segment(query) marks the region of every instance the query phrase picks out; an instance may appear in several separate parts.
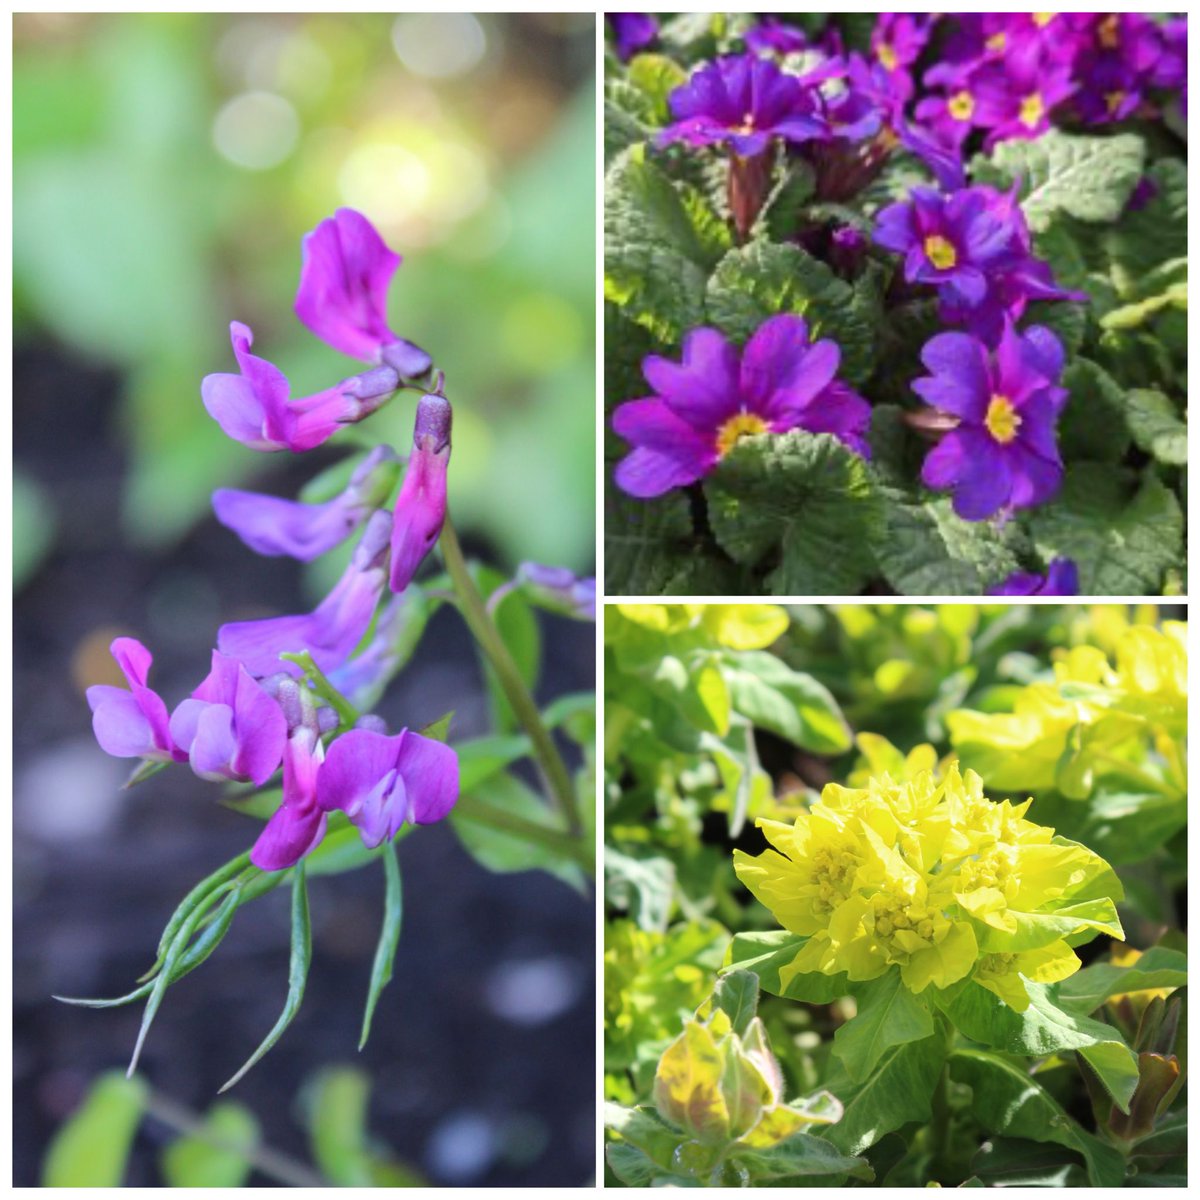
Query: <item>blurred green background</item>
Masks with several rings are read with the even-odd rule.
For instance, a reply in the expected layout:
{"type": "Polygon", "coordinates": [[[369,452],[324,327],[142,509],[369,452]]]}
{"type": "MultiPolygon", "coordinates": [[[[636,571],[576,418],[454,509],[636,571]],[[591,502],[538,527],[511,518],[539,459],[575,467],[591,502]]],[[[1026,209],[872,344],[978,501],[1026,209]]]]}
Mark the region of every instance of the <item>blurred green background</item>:
{"type": "MultiPolygon", "coordinates": [[[[298,396],[323,388],[358,368],[307,333],[290,312],[299,272],[301,235],[341,204],[363,210],[405,259],[391,290],[392,328],[427,348],[446,373],[456,415],[451,501],[459,524],[490,541],[506,569],[526,558],[589,570],[594,559],[594,17],[590,14],[24,15],[14,17],[14,304],[16,349],[55,338],[77,356],[117,368],[124,378],[120,431],[132,455],[121,504],[126,537],[145,546],[170,545],[207,513],[211,488],[241,482],[271,490],[271,460],[225,439],[200,405],[199,382],[208,372],[233,370],[227,323],[235,317],[254,327],[257,351],[286,371],[298,396]]],[[[17,455],[15,523],[19,573],[32,571],[55,526],[52,502],[22,468],[17,455]]],[[[408,451],[413,400],[400,399],[372,419],[364,433],[408,451]]]]}

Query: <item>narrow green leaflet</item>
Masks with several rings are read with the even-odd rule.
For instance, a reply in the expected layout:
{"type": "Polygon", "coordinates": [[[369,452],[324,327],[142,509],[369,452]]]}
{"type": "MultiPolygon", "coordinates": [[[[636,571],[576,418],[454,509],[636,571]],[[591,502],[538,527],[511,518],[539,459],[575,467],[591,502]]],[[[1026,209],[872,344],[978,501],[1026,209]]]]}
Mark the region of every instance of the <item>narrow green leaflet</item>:
{"type": "Polygon", "coordinates": [[[1070,135],[1053,128],[1034,140],[1009,139],[999,144],[988,159],[976,159],[972,166],[975,180],[1002,188],[1022,179],[1021,207],[1033,231],[1044,229],[1055,213],[1062,211],[1083,221],[1110,222],[1118,220],[1143,171],[1146,148],[1141,138],[1128,133],[1109,137],[1070,135]]]}
{"type": "Polygon", "coordinates": [[[1178,500],[1154,475],[1147,475],[1137,490],[1130,494],[1127,474],[1099,464],[1084,463],[1068,468],[1062,490],[1056,501],[1032,514],[1029,527],[1042,558],[1067,557],[1078,563],[1082,595],[1160,595],[1167,570],[1182,564],[1183,518],[1178,500]]]}
{"type": "Polygon", "coordinates": [[[929,1037],[934,1031],[934,1023],[926,999],[913,994],[902,982],[899,969],[894,967],[877,979],[853,988],[858,1004],[858,1014],[836,1030],[832,1050],[841,1060],[851,1078],[858,1082],[866,1079],[889,1048],[929,1037]]]}
{"type": "Polygon", "coordinates": [[[1092,1186],[1120,1186],[1124,1176],[1124,1160],[1120,1152],[1082,1129],[1025,1069],[1009,1060],[986,1051],[961,1049],[952,1052],[949,1062],[952,1079],[972,1087],[972,1111],[994,1133],[1041,1142],[1057,1143],[1083,1154],[1092,1186]]]}
{"type": "Polygon", "coordinates": [[[394,844],[388,841],[381,855],[385,870],[384,918],[373,962],[359,1045],[360,1051],[365,1046],[369,1037],[372,1020],[379,997],[383,989],[391,980],[402,920],[402,890],[400,870],[394,844]]]}
{"type": "Polygon", "coordinates": [[[147,1096],[145,1084],[139,1079],[128,1079],[120,1072],[110,1072],[100,1076],[92,1085],[82,1105],[57,1132],[50,1144],[43,1165],[41,1186],[50,1188],[69,1187],[115,1188],[121,1186],[131,1145],[142,1117],[147,1096]]]}
{"type": "Polygon", "coordinates": [[[279,1039],[290,1024],[299,1008],[302,1000],[311,959],[311,933],[304,859],[292,867],[291,944],[288,991],[283,1010],[275,1025],[249,1059],[219,1090],[225,1092],[235,1085],[268,1051],[279,1039]]]}
{"type": "Polygon", "coordinates": [[[829,434],[814,435],[795,431],[781,436],[744,438],[725,458],[704,486],[712,528],[719,544],[738,562],[768,570],[766,586],[775,595],[839,595],[856,593],[872,572],[874,560],[870,549],[882,519],[882,508],[863,459],[829,434]]]}

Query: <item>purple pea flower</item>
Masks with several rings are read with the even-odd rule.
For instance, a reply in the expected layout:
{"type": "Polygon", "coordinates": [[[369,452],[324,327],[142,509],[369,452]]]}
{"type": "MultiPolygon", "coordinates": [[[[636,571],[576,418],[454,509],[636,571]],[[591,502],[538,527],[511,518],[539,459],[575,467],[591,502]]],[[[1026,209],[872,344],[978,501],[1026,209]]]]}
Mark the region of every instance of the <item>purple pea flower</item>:
{"type": "Polygon", "coordinates": [[[359,829],[364,844],[373,848],[394,837],[404,823],[429,824],[442,819],[454,806],[459,792],[459,771],[457,755],[450,746],[405,729],[393,737],[357,728],[334,740],[317,779],[317,802],[324,811],[342,810],[359,829]]]}
{"type": "Polygon", "coordinates": [[[393,592],[402,592],[411,581],[420,565],[436,543],[445,520],[447,496],[446,476],[451,450],[452,409],[449,401],[441,394],[426,394],[418,402],[414,427],[413,447],[396,505],[392,527],[390,587],[393,592]]]}
{"type": "Polygon", "coordinates": [[[747,48],[760,55],[775,55],[784,56],[805,50],[809,45],[807,36],[803,30],[796,26],[788,24],[770,15],[760,16],[759,23],[747,31],[742,37],[747,48]]]}
{"type": "Polygon", "coordinates": [[[658,36],[658,22],[652,15],[643,13],[606,13],[605,15],[612,29],[616,44],[617,55],[622,62],[627,61],[640,51],[653,43],[658,36]]]}
{"type": "Polygon", "coordinates": [[[915,380],[911,388],[934,408],[958,418],[958,423],[925,458],[921,480],[932,489],[953,489],[953,506],[959,516],[972,521],[1045,502],[1057,492],[1064,472],[1056,441],[1056,421],[1067,399],[1067,391],[1058,385],[1064,359],[1062,344],[1049,330],[1035,326],[1020,334],[1007,322],[995,352],[970,334],[955,332],[939,334],[925,344],[920,357],[932,375],[915,380]]]}
{"type": "Polygon", "coordinates": [[[322,444],[343,424],[364,415],[350,385],[342,384],[304,399],[291,399],[289,381],[279,368],[249,352],[254,338],[249,327],[239,322],[230,323],[231,340],[241,374],[215,373],[205,377],[200,388],[204,406],[228,436],[256,450],[304,452],[322,444]]]}
{"type": "Polygon", "coordinates": [[[148,649],[136,639],[121,637],[111,643],[111,652],[129,684],[129,690],[109,685],[95,685],[87,689],[86,696],[93,715],[93,730],[98,743],[105,752],[115,757],[139,757],[161,762],[186,761],[188,756],[176,747],[170,733],[168,711],[164,702],[146,683],[153,658],[148,649]]]}
{"type": "Polygon", "coordinates": [[[1014,572],[996,587],[990,590],[988,594],[1006,596],[1076,596],[1079,591],[1078,568],[1071,559],[1057,558],[1051,561],[1045,576],[1029,572],[1014,572]]]}
{"type": "Polygon", "coordinates": [[[913,188],[910,199],[890,205],[877,214],[875,240],[879,245],[905,255],[904,273],[907,281],[933,284],[953,299],[968,306],[982,303],[987,291],[987,272],[1012,260],[1016,230],[1009,211],[993,188],[980,187],[964,188],[947,197],[932,188],[913,188]]]}
{"type": "Polygon", "coordinates": [[[250,861],[262,871],[276,871],[291,867],[320,843],[326,831],[327,816],[317,803],[317,790],[319,774],[324,758],[324,748],[315,727],[306,723],[297,726],[287,739],[283,754],[283,798],[280,806],[268,821],[251,850],[250,861]]]}
{"type": "Polygon", "coordinates": [[[328,674],[329,681],[357,709],[362,710],[376,704],[388,681],[411,655],[423,631],[430,608],[429,602],[418,586],[411,585],[402,593],[393,595],[376,620],[370,640],[358,654],[328,674]]]}
{"type": "Polygon", "coordinates": [[[238,661],[214,650],[210,675],[176,708],[170,719],[170,733],[177,746],[186,751],[195,774],[210,780],[251,781],[260,787],[278,768],[288,732],[285,716],[279,705],[238,661]]]}
{"type": "Polygon", "coordinates": [[[698,67],[687,82],[670,92],[669,105],[676,120],[658,135],[659,147],[681,140],[693,146],[728,145],[734,154],[747,159],[763,153],[776,136],[795,143],[825,136],[823,122],[815,115],[809,77],[801,78],[781,71],[773,60],[746,54],[723,57],[698,67]]]}
{"type": "Polygon", "coordinates": [[[318,667],[325,673],[341,665],[356,647],[369,626],[386,582],[387,547],[391,528],[391,515],[379,510],[369,520],[348,567],[331,592],[312,613],[224,624],[218,631],[218,650],[242,662],[250,673],[260,679],[283,671],[298,677],[301,673],[299,666],[279,658],[282,653],[310,652],[318,667]]]}
{"type": "Polygon", "coordinates": [[[311,561],[341,543],[387,499],[396,481],[398,458],[389,446],[379,446],[369,454],[355,470],[346,488],[338,495],[324,503],[310,504],[235,489],[217,489],[211,497],[216,518],[236,534],[252,549],[263,556],[288,556],[304,561],[311,561]]]}
{"type": "Polygon", "coordinates": [[[515,581],[524,585],[537,603],[559,614],[593,622],[596,618],[596,589],[594,577],[580,578],[568,569],[526,562],[519,566],[515,581]]]}
{"type": "Polygon", "coordinates": [[[799,428],[833,434],[862,454],[868,453],[864,437],[870,420],[870,405],[835,377],[840,361],[840,349],[832,340],[809,341],[807,325],[801,316],[785,314],[770,318],[756,330],[741,353],[716,329],[702,328],[691,331],[684,339],[681,364],[651,354],[643,362],[643,373],[656,394],[619,405],[613,415],[613,429],[634,448],[616,468],[615,481],[625,492],[639,498],[652,498],[707,476],[742,437],[799,428]]]}
{"type": "Polygon", "coordinates": [[[403,259],[389,249],[365,215],[343,207],[303,237],[301,276],[294,306],[297,317],[323,341],[351,357],[392,366],[404,378],[418,378],[428,373],[433,361],[423,349],[395,335],[388,326],[386,297],[391,278],[403,259]]]}

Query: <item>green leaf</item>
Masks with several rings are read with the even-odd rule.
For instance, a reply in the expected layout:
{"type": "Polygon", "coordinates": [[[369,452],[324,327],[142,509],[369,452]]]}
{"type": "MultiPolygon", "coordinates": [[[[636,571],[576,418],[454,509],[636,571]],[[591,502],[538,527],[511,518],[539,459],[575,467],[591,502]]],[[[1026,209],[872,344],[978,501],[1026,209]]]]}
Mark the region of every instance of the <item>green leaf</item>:
{"type": "Polygon", "coordinates": [[[751,1152],[736,1151],[736,1161],[748,1171],[754,1185],[768,1180],[779,1181],[817,1176],[843,1179],[848,1176],[868,1181],[874,1180],[874,1174],[869,1164],[863,1159],[842,1154],[824,1138],[803,1133],[798,1133],[770,1148],[751,1152]]]}
{"type": "Polygon", "coordinates": [[[50,1188],[69,1187],[115,1188],[121,1186],[130,1149],[142,1117],[148,1091],[141,1079],[128,1079],[120,1072],[109,1072],[98,1077],[89,1090],[82,1105],[55,1134],[48,1148],[42,1169],[41,1186],[50,1188]]]}
{"type": "Polygon", "coordinates": [[[757,1013],[759,986],[758,976],[748,971],[737,970],[729,972],[719,977],[713,989],[712,1000],[729,1017],[733,1032],[741,1036],[757,1013]]]}
{"type": "Polygon", "coordinates": [[[244,1185],[252,1167],[248,1155],[257,1150],[260,1134],[259,1125],[253,1113],[239,1102],[228,1101],[214,1104],[206,1114],[202,1131],[181,1137],[166,1148],[160,1158],[162,1172],[168,1187],[205,1187],[236,1188],[244,1185]]]}
{"type": "Polygon", "coordinates": [[[849,994],[850,986],[845,974],[827,975],[816,973],[794,975],[785,989],[780,981],[780,969],[789,967],[808,939],[783,930],[736,934],[727,954],[723,971],[734,969],[750,971],[757,975],[762,988],[769,993],[809,1003],[826,1004],[849,994]]]}
{"type": "Polygon", "coordinates": [[[879,305],[879,276],[869,271],[853,286],[834,273],[831,268],[795,245],[755,241],[726,253],[707,283],[706,309],[709,321],[738,342],[745,342],[765,320],[780,313],[797,313],[807,318],[810,339],[832,338],[842,350],[839,376],[853,384],[865,382],[874,368],[878,328],[883,317],[879,305]]]}
{"type": "Polygon", "coordinates": [[[677,1183],[681,1182],[657,1164],[639,1148],[624,1142],[611,1142],[605,1148],[605,1157],[610,1168],[620,1181],[630,1187],[650,1187],[658,1181],[677,1183]]]}
{"type": "Polygon", "coordinates": [[[1173,402],[1161,392],[1148,389],[1133,389],[1126,396],[1128,422],[1135,444],[1162,464],[1183,466],[1187,464],[1187,426],[1180,416],[1173,402]]]}
{"type": "Polygon", "coordinates": [[[385,893],[383,922],[373,961],[367,1000],[358,1049],[362,1050],[368,1040],[373,1016],[381,992],[392,978],[394,961],[400,934],[403,908],[400,870],[394,843],[387,842],[382,854],[385,871],[385,893]]]}
{"type": "Polygon", "coordinates": [[[1079,565],[1081,595],[1131,596],[1160,594],[1166,572],[1180,562],[1183,545],[1183,519],[1178,500],[1155,476],[1147,475],[1136,493],[1129,495],[1126,474],[1097,464],[1082,463],[1068,469],[1060,496],[1051,504],[1035,512],[1029,521],[1032,535],[1042,558],[1068,557],[1079,565]]]}
{"type": "Polygon", "coordinates": [[[1103,963],[1084,968],[1057,985],[1057,998],[1060,1005],[1078,1012],[1090,1013],[1116,994],[1141,990],[1186,987],[1187,983],[1187,955],[1164,947],[1154,947],[1142,954],[1133,965],[1125,966],[1103,963]]]}
{"type": "Polygon", "coordinates": [[[292,867],[291,942],[288,989],[284,1007],[276,1023],[260,1045],[246,1062],[219,1090],[225,1092],[237,1083],[276,1043],[290,1024],[301,1004],[311,959],[311,933],[304,859],[292,867]]]}
{"type": "Polygon", "coordinates": [[[985,1143],[972,1161],[972,1168],[985,1187],[1053,1187],[1086,1186],[1081,1157],[1066,1148],[1013,1138],[994,1138],[985,1143]]]}
{"type": "Polygon", "coordinates": [[[350,1067],[332,1067],[320,1071],[307,1087],[305,1094],[310,1147],[313,1159],[320,1171],[335,1187],[373,1187],[371,1155],[368,1144],[367,1121],[370,1081],[366,1072],[350,1067]]]}
{"type": "Polygon", "coordinates": [[[469,792],[481,785],[519,759],[531,753],[528,736],[520,735],[492,735],[457,743],[454,747],[459,763],[459,787],[461,792],[469,792]]]}
{"type": "Polygon", "coordinates": [[[705,281],[722,248],[712,240],[716,219],[702,209],[696,196],[687,203],[668,177],[647,156],[643,146],[634,146],[614,162],[604,179],[605,299],[619,306],[627,316],[668,342],[677,342],[685,331],[703,323],[705,281]]]}
{"type": "Polygon", "coordinates": [[[1045,230],[1054,214],[1060,211],[1087,222],[1114,222],[1120,217],[1143,171],[1146,148],[1141,138],[1131,134],[1108,136],[1070,135],[1053,128],[1036,140],[1011,139],[998,144],[989,159],[977,158],[971,167],[975,180],[1004,188],[1021,178],[1021,207],[1033,231],[1045,230]]]}
{"type": "Polygon", "coordinates": [[[865,1079],[889,1048],[928,1037],[934,1032],[934,1023],[926,1000],[913,994],[903,983],[897,967],[875,980],[854,987],[854,993],[858,1003],[858,1014],[835,1031],[833,1051],[842,1061],[849,1076],[857,1082],[865,1079]]]}
{"type": "Polygon", "coordinates": [[[1138,1057],[1121,1042],[1107,1041],[1084,1047],[1078,1051],[1080,1057],[1086,1060],[1112,1099],[1115,1106],[1123,1113],[1129,1113],[1130,1104],[1139,1081],[1138,1057]]]}
{"type": "Polygon", "coordinates": [[[841,754],[851,747],[851,735],[846,721],[831,692],[810,675],[794,670],[778,657],[764,651],[728,652],[723,655],[725,676],[734,710],[748,718],[757,726],[787,739],[794,744],[820,754],[841,754]]]}
{"type": "Polygon", "coordinates": [[[605,896],[607,902],[628,912],[641,929],[665,933],[673,903],[675,884],[675,868],[670,859],[660,856],[642,858],[624,854],[609,845],[604,850],[605,896]]]}
{"type": "Polygon", "coordinates": [[[1120,462],[1129,446],[1129,429],[1126,422],[1126,398],[1119,384],[1100,366],[1084,358],[1075,358],[1063,373],[1062,384],[1069,390],[1069,399],[1060,419],[1060,446],[1064,459],[1069,462],[1081,459],[1109,462],[1120,462]]]}
{"type": "Polygon", "coordinates": [[[783,435],[744,438],[724,459],[704,485],[713,533],[721,546],[739,563],[771,569],[765,583],[775,595],[843,595],[857,593],[875,568],[871,549],[883,515],[864,460],[831,435],[794,431],[783,435]]]}
{"type": "Polygon", "coordinates": [[[830,1142],[848,1154],[861,1153],[885,1135],[909,1123],[927,1121],[930,1115],[930,1100],[943,1064],[945,1052],[943,1038],[936,1035],[918,1041],[908,1042],[885,1051],[869,1077],[862,1081],[854,1081],[842,1067],[832,1066],[823,1085],[843,1103],[844,1112],[841,1120],[822,1133],[830,1142]]]}
{"type": "Polygon", "coordinates": [[[680,491],[653,501],[639,501],[625,495],[611,483],[607,491],[604,533],[606,594],[611,595],[654,596],[663,594],[694,553],[691,542],[692,521],[688,496],[680,491]]]}
{"type": "Polygon", "coordinates": [[[972,1087],[972,1110],[988,1130],[994,1133],[1041,1142],[1053,1142],[1077,1151],[1084,1156],[1092,1186],[1120,1186],[1124,1176],[1124,1160],[1120,1152],[1083,1130],[1022,1066],[987,1051],[961,1049],[951,1052],[949,1064],[952,1079],[972,1087]]]}
{"type": "Polygon", "coordinates": [[[687,72],[673,60],[664,55],[651,53],[638,53],[628,64],[626,78],[644,94],[648,102],[650,115],[657,124],[665,124],[672,118],[667,99],[670,92],[687,81],[687,72]]]}

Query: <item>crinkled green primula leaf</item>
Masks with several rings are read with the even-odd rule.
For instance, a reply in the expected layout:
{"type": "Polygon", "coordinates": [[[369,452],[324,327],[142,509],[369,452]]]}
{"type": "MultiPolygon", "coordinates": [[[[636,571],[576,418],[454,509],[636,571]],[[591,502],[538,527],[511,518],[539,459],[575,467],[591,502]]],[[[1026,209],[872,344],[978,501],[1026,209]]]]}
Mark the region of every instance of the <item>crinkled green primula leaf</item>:
{"type": "Polygon", "coordinates": [[[1149,389],[1132,389],[1126,397],[1128,423],[1134,440],[1138,447],[1163,464],[1181,466],[1187,464],[1187,426],[1175,404],[1161,392],[1149,389]]]}

